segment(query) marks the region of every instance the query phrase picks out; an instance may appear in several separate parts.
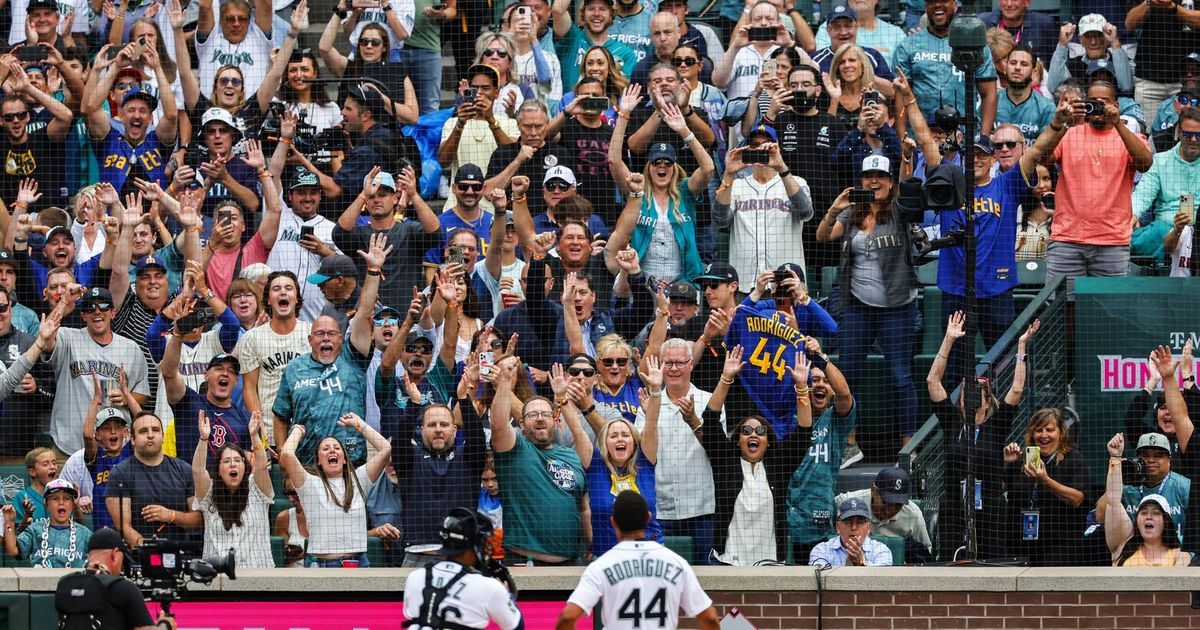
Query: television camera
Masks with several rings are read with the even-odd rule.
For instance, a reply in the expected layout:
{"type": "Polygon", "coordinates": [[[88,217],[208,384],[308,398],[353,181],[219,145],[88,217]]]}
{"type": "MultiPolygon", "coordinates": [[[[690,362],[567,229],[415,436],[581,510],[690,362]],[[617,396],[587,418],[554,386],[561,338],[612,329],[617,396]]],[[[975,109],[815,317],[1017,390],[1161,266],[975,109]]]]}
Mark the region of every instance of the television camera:
{"type": "Polygon", "coordinates": [[[209,584],[217,577],[222,574],[236,580],[235,570],[236,566],[235,552],[231,549],[222,557],[202,558],[202,543],[173,541],[157,537],[153,537],[145,540],[143,544],[132,553],[132,560],[127,569],[128,577],[137,584],[146,599],[158,603],[166,614],[170,615],[170,604],[180,600],[190,583],[209,584]]]}

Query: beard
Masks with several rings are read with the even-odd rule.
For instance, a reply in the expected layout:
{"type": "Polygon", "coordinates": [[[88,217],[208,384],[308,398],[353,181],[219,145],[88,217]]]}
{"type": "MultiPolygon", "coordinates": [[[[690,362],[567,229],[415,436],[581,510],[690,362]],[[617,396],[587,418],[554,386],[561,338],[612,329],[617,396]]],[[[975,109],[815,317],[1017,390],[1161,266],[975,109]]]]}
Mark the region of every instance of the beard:
{"type": "Polygon", "coordinates": [[[1030,76],[1020,81],[1009,79],[1008,84],[1010,88],[1014,88],[1020,90],[1022,90],[1030,86],[1032,82],[1032,77],[1030,76]]]}

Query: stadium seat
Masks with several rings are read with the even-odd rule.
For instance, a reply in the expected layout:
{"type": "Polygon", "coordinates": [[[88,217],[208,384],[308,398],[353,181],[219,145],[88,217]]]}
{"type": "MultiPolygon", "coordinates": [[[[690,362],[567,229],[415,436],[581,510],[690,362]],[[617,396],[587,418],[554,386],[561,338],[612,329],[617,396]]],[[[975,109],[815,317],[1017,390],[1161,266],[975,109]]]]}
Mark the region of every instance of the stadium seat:
{"type": "Polygon", "coordinates": [[[367,551],[368,557],[368,561],[371,567],[387,567],[387,556],[382,539],[371,536],[367,537],[368,547],[367,551]]]}
{"type": "Polygon", "coordinates": [[[937,284],[938,260],[934,260],[918,266],[915,269],[917,275],[918,283],[923,286],[934,286],[937,284]]]}
{"type": "Polygon", "coordinates": [[[31,480],[27,473],[27,468],[23,465],[0,465],[0,485],[3,489],[3,503],[7,504],[12,502],[17,492],[31,486],[31,480]]]}
{"type": "Polygon", "coordinates": [[[663,542],[664,546],[686,559],[692,558],[693,548],[692,538],[688,536],[664,536],[663,542]]]}
{"type": "Polygon", "coordinates": [[[1017,265],[1018,279],[1018,288],[1023,289],[1034,289],[1039,290],[1045,285],[1046,277],[1046,262],[1043,260],[1028,260],[1024,261],[1018,261],[1017,265]]]}
{"type": "Polygon", "coordinates": [[[904,564],[905,550],[905,542],[904,538],[896,536],[882,536],[872,535],[871,538],[888,546],[891,551],[893,559],[893,566],[901,566],[904,564]]]}
{"type": "Polygon", "coordinates": [[[270,536],[273,561],[274,561],[276,567],[285,567],[285,555],[284,538],[281,536],[270,536]]]}

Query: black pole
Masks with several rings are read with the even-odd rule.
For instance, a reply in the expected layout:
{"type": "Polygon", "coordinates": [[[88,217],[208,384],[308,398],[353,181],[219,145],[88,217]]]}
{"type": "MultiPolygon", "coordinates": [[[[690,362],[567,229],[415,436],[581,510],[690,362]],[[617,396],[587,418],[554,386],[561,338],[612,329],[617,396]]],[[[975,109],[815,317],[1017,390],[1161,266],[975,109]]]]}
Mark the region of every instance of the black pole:
{"type": "MultiPolygon", "coordinates": [[[[966,301],[964,329],[967,333],[962,340],[967,346],[961,354],[963,363],[961,373],[965,375],[964,387],[960,395],[965,397],[967,388],[979,389],[974,378],[974,353],[977,319],[975,282],[976,254],[976,237],[974,215],[975,193],[974,170],[974,140],[976,131],[975,100],[975,69],[964,70],[964,160],[963,165],[965,178],[964,211],[964,289],[966,301]]],[[[977,409],[964,408],[964,421],[967,425],[967,436],[970,441],[967,454],[966,507],[966,555],[969,562],[978,559],[976,537],[976,484],[974,448],[975,444],[975,416],[977,409]]],[[[965,400],[975,401],[976,397],[969,397],[965,400]]]]}

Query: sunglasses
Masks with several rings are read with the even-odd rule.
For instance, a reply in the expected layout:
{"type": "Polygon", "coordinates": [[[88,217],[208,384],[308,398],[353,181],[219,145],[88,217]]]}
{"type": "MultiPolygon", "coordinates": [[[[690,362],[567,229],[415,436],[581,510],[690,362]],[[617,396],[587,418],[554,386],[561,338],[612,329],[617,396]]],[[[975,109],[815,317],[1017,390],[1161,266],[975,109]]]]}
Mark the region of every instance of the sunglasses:
{"type": "Polygon", "coordinates": [[[134,81],[123,81],[125,82],[120,82],[115,85],[115,88],[119,90],[124,91],[137,88],[140,88],[140,82],[134,81]]]}
{"type": "Polygon", "coordinates": [[[766,427],[762,425],[756,426],[742,426],[739,433],[743,436],[748,436],[753,435],[764,436],[768,433],[766,427]]]}
{"type": "Polygon", "coordinates": [[[1200,141],[1200,132],[1190,131],[1185,131],[1181,130],[1180,132],[1182,139],[1190,141],[1200,141]]]}
{"type": "Polygon", "coordinates": [[[700,61],[693,57],[673,57],[671,60],[671,64],[675,66],[686,67],[691,67],[700,63],[700,61]]]}
{"type": "Polygon", "coordinates": [[[674,165],[674,161],[667,158],[660,158],[653,161],[652,165],[656,167],[674,165]]]}
{"type": "Polygon", "coordinates": [[[0,304],[0,315],[9,311],[11,305],[9,304],[0,304]]]}
{"type": "Polygon", "coordinates": [[[552,181],[545,184],[544,187],[547,191],[564,192],[570,189],[571,185],[564,181],[552,181]]]}
{"type": "Polygon", "coordinates": [[[1018,144],[1024,144],[1017,141],[994,141],[993,144],[995,149],[1002,149],[1011,150],[1015,148],[1018,144]]]}
{"type": "Polygon", "coordinates": [[[28,112],[19,112],[15,113],[3,114],[2,117],[5,122],[14,122],[24,120],[28,118],[28,112]]]}
{"type": "Polygon", "coordinates": [[[249,16],[223,16],[222,21],[236,24],[241,23],[247,23],[251,20],[249,16]]]}
{"type": "Polygon", "coordinates": [[[218,79],[218,84],[222,87],[232,87],[237,88],[243,86],[243,79],[235,77],[222,77],[218,79]]]}
{"type": "Polygon", "coordinates": [[[363,37],[358,40],[358,46],[382,46],[384,42],[381,38],[375,38],[363,37]]]}
{"type": "Polygon", "coordinates": [[[384,318],[374,319],[374,325],[379,326],[398,325],[399,321],[398,318],[390,317],[392,318],[384,318]]]}
{"type": "Polygon", "coordinates": [[[578,376],[591,377],[595,375],[595,369],[588,367],[585,368],[581,367],[569,367],[567,373],[571,376],[578,376]]]}
{"type": "Polygon", "coordinates": [[[1194,98],[1186,96],[1181,95],[1176,98],[1177,102],[1186,107],[1200,107],[1200,98],[1194,98]]]}
{"type": "Polygon", "coordinates": [[[462,191],[478,192],[482,191],[483,187],[483,183],[460,183],[455,185],[462,191]]]}
{"type": "Polygon", "coordinates": [[[614,365],[620,367],[626,367],[629,362],[629,358],[605,358],[601,359],[601,363],[606,367],[613,367],[614,365]]]}
{"type": "Polygon", "coordinates": [[[107,312],[112,310],[113,306],[111,303],[101,302],[93,303],[81,307],[81,311],[85,313],[91,313],[96,311],[107,312]]]}
{"type": "Polygon", "coordinates": [[[505,344],[501,340],[497,339],[493,339],[489,344],[490,349],[495,350],[499,350],[503,348],[505,344]]]}
{"type": "Polygon", "coordinates": [[[432,345],[420,344],[409,344],[404,347],[405,351],[409,353],[432,354],[432,345]]]}
{"type": "Polygon", "coordinates": [[[503,59],[508,57],[508,52],[503,49],[493,49],[489,48],[484,51],[484,56],[496,56],[503,59]]]}

